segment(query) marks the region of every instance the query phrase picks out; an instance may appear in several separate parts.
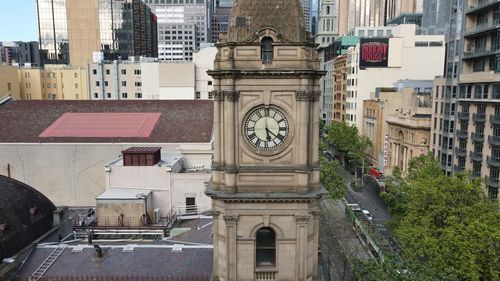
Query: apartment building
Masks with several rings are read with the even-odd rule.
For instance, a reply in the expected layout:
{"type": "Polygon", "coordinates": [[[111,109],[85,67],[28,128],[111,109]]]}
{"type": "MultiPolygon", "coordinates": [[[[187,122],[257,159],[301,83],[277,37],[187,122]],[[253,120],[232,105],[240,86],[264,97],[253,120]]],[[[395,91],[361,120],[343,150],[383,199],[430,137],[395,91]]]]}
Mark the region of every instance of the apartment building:
{"type": "Polygon", "coordinates": [[[347,69],[347,55],[340,55],[334,59],[334,77],[333,110],[333,121],[338,122],[345,122],[345,105],[347,89],[347,81],[346,77],[347,69]]]}
{"type": "Polygon", "coordinates": [[[45,68],[34,68],[24,67],[18,69],[18,81],[20,89],[20,99],[31,100],[88,100],[88,80],[86,68],[66,66],[67,65],[45,65],[45,68]]]}
{"type": "Polygon", "coordinates": [[[17,41],[15,42],[0,42],[0,63],[11,65],[24,66],[24,65],[35,66],[40,66],[40,56],[39,51],[38,42],[34,41],[28,42],[17,41]]]}
{"type": "Polygon", "coordinates": [[[347,53],[347,75],[346,122],[361,128],[362,124],[363,105],[362,101],[368,99],[376,87],[392,87],[397,81],[406,79],[425,80],[431,80],[442,73],[444,66],[445,47],[444,42],[444,36],[438,35],[416,35],[416,25],[399,25],[392,28],[392,37],[361,38],[361,42],[347,53]]]}
{"type": "Polygon", "coordinates": [[[18,68],[13,66],[0,64],[0,99],[6,96],[10,96],[16,99],[20,99],[21,95],[18,74],[18,68]]]}
{"type": "Polygon", "coordinates": [[[466,0],[464,9],[463,42],[464,49],[461,64],[461,71],[459,79],[458,116],[459,131],[455,146],[457,152],[455,162],[458,170],[471,170],[473,176],[486,178],[485,192],[491,200],[498,200],[498,189],[500,185],[500,117],[500,69],[500,2],[491,0],[466,0]]]}

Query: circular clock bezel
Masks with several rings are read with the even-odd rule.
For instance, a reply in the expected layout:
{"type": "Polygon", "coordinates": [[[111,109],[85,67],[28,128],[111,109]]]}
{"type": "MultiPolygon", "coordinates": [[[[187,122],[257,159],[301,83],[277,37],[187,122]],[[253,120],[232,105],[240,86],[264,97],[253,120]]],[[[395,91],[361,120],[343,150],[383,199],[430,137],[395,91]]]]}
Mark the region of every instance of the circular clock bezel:
{"type": "Polygon", "coordinates": [[[242,133],[242,137],[248,149],[250,149],[253,153],[264,156],[276,155],[284,151],[288,147],[292,140],[293,136],[293,129],[294,127],[291,121],[292,120],[285,110],[278,106],[274,105],[264,105],[262,104],[257,106],[253,107],[245,114],[241,127],[242,133]],[[246,128],[250,118],[254,113],[263,108],[270,108],[279,112],[285,119],[287,126],[287,133],[285,138],[281,144],[272,149],[263,149],[258,147],[249,139],[246,128]]]}

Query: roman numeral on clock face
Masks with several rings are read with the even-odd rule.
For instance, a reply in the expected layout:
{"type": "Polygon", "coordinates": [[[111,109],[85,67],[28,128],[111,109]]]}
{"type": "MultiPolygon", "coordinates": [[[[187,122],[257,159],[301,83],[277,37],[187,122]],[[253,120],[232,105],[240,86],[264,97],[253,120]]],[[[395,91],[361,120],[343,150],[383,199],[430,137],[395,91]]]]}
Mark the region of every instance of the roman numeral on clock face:
{"type": "Polygon", "coordinates": [[[252,146],[259,150],[272,151],[276,151],[285,144],[289,132],[288,121],[284,114],[279,110],[272,106],[261,106],[249,113],[246,118],[245,122],[244,131],[246,138],[252,146]]]}

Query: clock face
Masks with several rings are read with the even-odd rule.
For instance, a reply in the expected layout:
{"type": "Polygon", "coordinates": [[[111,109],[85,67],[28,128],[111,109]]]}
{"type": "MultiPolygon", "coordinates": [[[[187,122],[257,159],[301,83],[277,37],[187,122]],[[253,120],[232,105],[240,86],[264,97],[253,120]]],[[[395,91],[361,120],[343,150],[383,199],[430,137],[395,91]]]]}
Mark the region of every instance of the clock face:
{"type": "Polygon", "coordinates": [[[251,145],[259,150],[272,152],[283,148],[287,138],[289,137],[289,123],[284,113],[275,107],[269,106],[261,106],[254,109],[249,113],[244,121],[244,133],[246,138],[251,145]]]}

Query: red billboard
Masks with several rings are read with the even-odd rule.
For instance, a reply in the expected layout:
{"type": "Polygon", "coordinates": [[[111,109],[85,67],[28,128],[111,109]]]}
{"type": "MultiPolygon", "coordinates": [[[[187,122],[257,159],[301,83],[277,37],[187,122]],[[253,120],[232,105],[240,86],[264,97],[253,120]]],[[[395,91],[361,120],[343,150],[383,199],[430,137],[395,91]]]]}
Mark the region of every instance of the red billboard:
{"type": "Polygon", "coordinates": [[[389,38],[360,38],[360,68],[363,69],[369,67],[388,67],[389,43],[389,38]]]}

